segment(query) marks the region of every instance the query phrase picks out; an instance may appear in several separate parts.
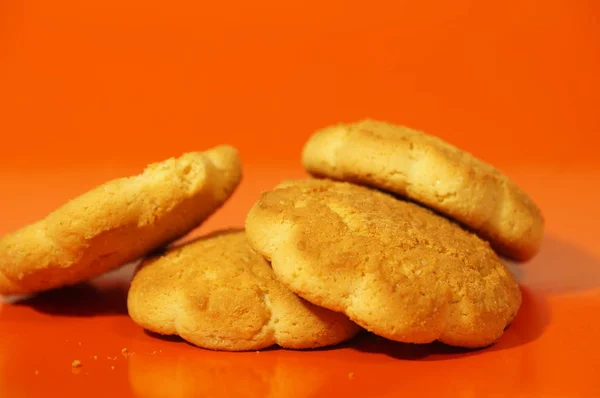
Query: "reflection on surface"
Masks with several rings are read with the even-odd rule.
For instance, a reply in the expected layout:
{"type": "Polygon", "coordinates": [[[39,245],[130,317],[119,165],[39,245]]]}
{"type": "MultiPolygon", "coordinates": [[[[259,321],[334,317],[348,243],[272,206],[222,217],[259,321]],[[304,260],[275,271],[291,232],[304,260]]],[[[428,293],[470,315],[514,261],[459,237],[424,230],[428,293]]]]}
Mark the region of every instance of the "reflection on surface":
{"type": "MultiPolygon", "coordinates": [[[[161,352],[143,352],[139,350],[129,361],[129,378],[132,389],[138,397],[175,397],[179,398],[203,396],[220,397],[271,397],[354,396],[358,393],[371,397],[394,396],[412,391],[420,394],[444,392],[444,396],[478,396],[491,392],[499,394],[510,391],[522,376],[524,358],[522,352],[508,355],[497,352],[488,352],[489,357],[483,361],[481,356],[462,356],[456,353],[438,354],[448,359],[453,359],[457,362],[450,366],[447,361],[398,360],[397,355],[389,355],[388,349],[393,345],[397,345],[396,350],[401,350],[408,345],[387,342],[366,333],[344,347],[334,349],[302,352],[277,349],[258,353],[237,353],[215,352],[196,348],[183,344],[172,350],[163,345],[161,352]]],[[[436,346],[431,346],[432,353],[440,349],[436,346]]]]}
{"type": "Polygon", "coordinates": [[[129,362],[129,377],[133,391],[140,397],[156,398],[163,397],[193,397],[197,396],[224,397],[240,397],[244,396],[261,397],[311,397],[325,381],[326,376],[318,366],[307,367],[303,361],[286,362],[271,352],[251,353],[211,353],[190,347],[188,354],[172,357],[168,354],[162,353],[155,355],[134,355],[129,362]]]}

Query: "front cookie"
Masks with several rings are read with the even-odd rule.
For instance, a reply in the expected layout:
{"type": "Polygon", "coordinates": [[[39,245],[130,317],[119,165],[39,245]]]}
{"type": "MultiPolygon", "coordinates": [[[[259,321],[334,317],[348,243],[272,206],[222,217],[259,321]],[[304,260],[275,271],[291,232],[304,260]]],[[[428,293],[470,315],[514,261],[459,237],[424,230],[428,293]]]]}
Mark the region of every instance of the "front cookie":
{"type": "Polygon", "coordinates": [[[516,281],[487,243],[454,223],[420,206],[368,188],[330,180],[308,180],[283,183],[272,191],[264,193],[249,213],[246,224],[248,238],[253,248],[269,259],[279,280],[288,288],[314,304],[343,313],[364,328],[389,339],[412,343],[426,343],[438,340],[451,345],[469,347],[482,347],[495,342],[515,316],[521,304],[521,294],[516,281]]]}
{"type": "Polygon", "coordinates": [[[133,279],[128,298],[129,314],[135,322],[148,330],[165,335],[178,335],[192,344],[208,349],[234,351],[261,349],[276,344],[286,348],[313,348],[336,344],[351,339],[360,329],[345,316],[310,304],[283,287],[275,278],[273,271],[264,258],[251,249],[243,231],[224,231],[202,238],[144,262],[137,271],[133,279]]]}
{"type": "Polygon", "coordinates": [[[333,126],[316,132],[306,143],[303,153],[303,164],[307,171],[314,175],[363,184],[406,196],[464,224],[492,243],[496,250],[507,257],[522,261],[530,259],[538,252],[542,239],[544,223],[541,212],[532,200],[513,182],[494,167],[435,137],[404,127],[376,121],[366,120],[357,123],[333,126]]]}
{"type": "Polygon", "coordinates": [[[180,157],[149,165],[141,175],[110,181],[70,201],[53,212],[44,219],[0,239],[0,294],[19,294],[32,293],[77,283],[88,279],[125,264],[184,235],[201,223],[227,200],[238,184],[242,175],[241,165],[236,150],[228,146],[220,146],[205,152],[187,153],[180,157]]]}

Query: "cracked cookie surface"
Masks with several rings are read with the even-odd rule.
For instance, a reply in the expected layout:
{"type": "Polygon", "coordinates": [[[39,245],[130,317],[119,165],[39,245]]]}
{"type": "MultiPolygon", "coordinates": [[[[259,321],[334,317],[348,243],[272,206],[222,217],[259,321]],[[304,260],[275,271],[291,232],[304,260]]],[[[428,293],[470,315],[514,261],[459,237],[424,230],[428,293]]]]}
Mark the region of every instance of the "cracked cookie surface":
{"type": "Polygon", "coordinates": [[[486,242],[452,222],[419,205],[398,199],[389,194],[348,183],[314,179],[286,182],[263,194],[251,210],[246,220],[246,230],[251,246],[270,260],[278,280],[291,290],[312,303],[347,315],[350,319],[371,332],[396,341],[415,343],[427,343],[436,340],[455,346],[472,347],[488,346],[498,340],[517,313],[521,303],[521,292],[513,276],[486,242]]]}
{"type": "Polygon", "coordinates": [[[467,226],[489,241],[499,253],[515,260],[525,261],[532,258],[539,250],[543,234],[544,222],[541,212],[532,199],[513,182],[494,167],[436,137],[415,130],[378,121],[366,120],[355,123],[332,126],[316,131],[307,142],[303,150],[302,161],[307,171],[315,176],[331,178],[371,186],[408,197],[454,219],[467,226]]]}
{"type": "Polygon", "coordinates": [[[354,336],[360,329],[344,315],[315,306],[294,294],[278,282],[268,262],[250,247],[243,231],[223,231],[199,239],[142,263],[134,276],[128,298],[129,314],[137,324],[153,332],[168,335],[176,334],[194,345],[208,349],[233,351],[262,349],[276,344],[283,347],[299,349],[321,347],[340,343],[354,336]]]}
{"type": "Polygon", "coordinates": [[[221,206],[232,194],[242,177],[242,171],[236,148],[228,146],[219,146],[204,152],[187,153],[179,157],[148,165],[140,175],[109,181],[59,207],[44,219],[0,238],[0,294],[20,294],[33,293],[76,283],[86,280],[127,263],[184,235],[197,226],[221,206]]]}

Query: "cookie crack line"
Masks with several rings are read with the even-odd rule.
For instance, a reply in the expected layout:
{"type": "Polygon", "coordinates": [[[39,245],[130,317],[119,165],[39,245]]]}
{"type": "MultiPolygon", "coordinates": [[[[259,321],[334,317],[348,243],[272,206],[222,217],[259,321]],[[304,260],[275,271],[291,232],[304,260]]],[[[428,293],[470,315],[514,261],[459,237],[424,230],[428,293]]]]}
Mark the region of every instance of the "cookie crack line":
{"type": "Polygon", "coordinates": [[[268,333],[270,330],[271,339],[269,339],[272,344],[277,344],[281,345],[279,341],[277,341],[276,336],[275,329],[273,325],[275,319],[270,299],[269,294],[266,290],[261,289],[261,297],[263,301],[265,307],[269,312],[269,318],[263,325],[252,337],[252,339],[259,337],[264,333],[268,333]]]}

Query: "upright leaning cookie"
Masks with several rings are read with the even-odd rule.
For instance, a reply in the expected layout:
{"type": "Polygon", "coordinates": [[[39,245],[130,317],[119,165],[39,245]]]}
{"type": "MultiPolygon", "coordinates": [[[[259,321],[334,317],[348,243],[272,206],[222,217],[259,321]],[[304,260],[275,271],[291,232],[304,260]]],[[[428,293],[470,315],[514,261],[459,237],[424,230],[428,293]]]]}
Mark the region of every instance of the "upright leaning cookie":
{"type": "Polygon", "coordinates": [[[536,254],[541,243],[543,232],[543,217],[535,203],[513,182],[494,167],[447,143],[438,138],[408,128],[370,120],[352,124],[341,124],[317,131],[306,144],[303,153],[303,165],[313,175],[364,184],[406,196],[462,223],[490,241],[499,253],[516,260],[528,260],[536,254]]]}
{"type": "Polygon", "coordinates": [[[261,349],[276,344],[288,348],[311,348],[337,344],[354,336],[360,329],[345,316],[310,304],[283,287],[275,278],[273,271],[265,259],[249,247],[244,231],[226,231],[202,238],[144,262],[137,271],[133,279],[128,298],[129,314],[137,324],[153,332],[168,335],[176,334],[193,344],[208,349],[233,351],[261,349]]]}
{"type": "Polygon", "coordinates": [[[332,310],[342,312],[365,329],[389,339],[412,343],[426,343],[438,340],[451,345],[469,347],[482,347],[495,342],[515,316],[521,304],[521,292],[515,280],[488,243],[454,223],[418,205],[372,189],[347,183],[324,180],[308,180],[284,183],[272,191],[264,193],[250,211],[246,221],[248,239],[253,247],[270,260],[278,280],[291,290],[312,303],[332,310]]]}
{"type": "Polygon", "coordinates": [[[15,294],[32,293],[77,283],[103,273],[133,260],[184,235],[197,226],[225,202],[238,184],[242,175],[241,166],[236,150],[228,146],[220,146],[205,152],[187,153],[180,157],[149,165],[140,175],[110,181],[74,199],[52,212],[46,218],[4,237],[0,238],[0,294],[15,294]]]}

